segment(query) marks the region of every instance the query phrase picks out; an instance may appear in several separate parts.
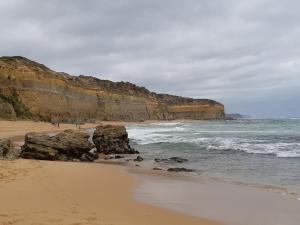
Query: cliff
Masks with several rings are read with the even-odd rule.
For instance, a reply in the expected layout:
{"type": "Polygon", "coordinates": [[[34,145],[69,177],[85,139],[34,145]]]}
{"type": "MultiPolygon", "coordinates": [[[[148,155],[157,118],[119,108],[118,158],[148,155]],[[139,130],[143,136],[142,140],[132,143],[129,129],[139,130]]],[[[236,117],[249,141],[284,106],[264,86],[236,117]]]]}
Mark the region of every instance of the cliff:
{"type": "Polygon", "coordinates": [[[41,64],[32,61],[23,57],[0,57],[0,118],[11,119],[20,118],[37,119],[50,121],[54,119],[67,122],[73,122],[76,120],[90,121],[97,120],[123,120],[127,121],[160,120],[185,119],[207,120],[224,119],[224,106],[216,101],[205,99],[194,99],[162,94],[157,94],[146,89],[127,82],[114,82],[106,80],[102,80],[89,76],[72,76],[68,74],[54,71],[41,64]]]}

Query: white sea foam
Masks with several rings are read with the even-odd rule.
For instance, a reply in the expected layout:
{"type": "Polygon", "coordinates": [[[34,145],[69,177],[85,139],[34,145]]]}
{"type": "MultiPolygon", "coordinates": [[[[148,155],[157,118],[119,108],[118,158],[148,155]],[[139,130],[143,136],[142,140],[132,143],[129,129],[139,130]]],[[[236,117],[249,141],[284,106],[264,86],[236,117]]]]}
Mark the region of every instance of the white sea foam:
{"type": "Polygon", "coordinates": [[[154,124],[139,126],[129,126],[128,128],[129,137],[138,144],[145,145],[159,143],[190,143],[200,147],[211,151],[216,150],[225,150],[242,151],[247,153],[262,154],[273,154],[278,157],[287,158],[300,157],[300,141],[278,141],[277,139],[263,138],[257,134],[262,134],[267,137],[270,137],[267,135],[277,135],[281,133],[285,135],[289,132],[295,132],[290,129],[281,130],[271,129],[261,129],[261,127],[256,128],[256,130],[242,129],[236,129],[243,127],[241,126],[229,127],[228,130],[221,130],[217,129],[219,124],[212,128],[203,130],[203,125],[179,123],[162,123],[160,124],[154,124]]]}
{"type": "Polygon", "coordinates": [[[165,122],[163,123],[153,123],[150,125],[163,126],[175,126],[181,124],[180,122],[165,122]]]}
{"type": "Polygon", "coordinates": [[[273,154],[279,157],[285,158],[300,157],[300,144],[298,143],[281,143],[283,142],[275,143],[253,143],[253,140],[230,139],[225,139],[223,140],[219,138],[216,138],[208,147],[209,150],[230,150],[243,151],[247,153],[260,154],[273,154]]]}

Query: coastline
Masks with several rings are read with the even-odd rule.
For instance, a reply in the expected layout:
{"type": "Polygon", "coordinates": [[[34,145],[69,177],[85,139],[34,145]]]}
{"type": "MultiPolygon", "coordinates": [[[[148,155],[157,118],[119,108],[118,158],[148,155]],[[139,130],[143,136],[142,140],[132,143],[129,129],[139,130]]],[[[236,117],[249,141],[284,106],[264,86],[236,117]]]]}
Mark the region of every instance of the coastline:
{"type": "MultiPolygon", "coordinates": [[[[4,204],[0,204],[0,220],[1,224],[64,224],[76,225],[85,224],[102,224],[147,225],[151,224],[164,225],[168,224],[215,225],[220,225],[220,223],[207,219],[195,217],[143,203],[135,200],[132,193],[136,186],[135,179],[132,174],[126,171],[128,168],[114,163],[85,163],[44,161],[19,159],[14,161],[0,161],[0,199],[4,204]]],[[[9,138],[17,143],[23,140],[26,133],[31,132],[55,132],[67,129],[76,129],[75,125],[69,124],[60,124],[59,128],[48,123],[27,121],[0,121],[0,138],[9,138]]],[[[98,124],[85,124],[82,129],[94,128],[98,124]]],[[[129,124],[126,122],[111,122],[107,121],[106,124],[129,124]]]]}
{"type": "Polygon", "coordinates": [[[180,225],[185,224],[196,225],[219,225],[221,224],[207,219],[202,219],[139,202],[133,199],[132,195],[132,191],[135,186],[135,179],[126,171],[125,167],[120,166],[95,163],[86,163],[62,162],[27,160],[20,159],[15,161],[1,161],[0,186],[1,187],[0,196],[2,204],[0,206],[0,220],[1,224],[64,224],[76,225],[85,224],[97,225],[102,224],[146,225],[153,224],[162,225],[171,224],[180,225]]]}
{"type": "MultiPolygon", "coordinates": [[[[0,162],[0,184],[1,190],[0,197],[13,196],[14,192],[20,192],[19,188],[15,190],[15,186],[21,187],[30,185],[30,189],[25,192],[21,191],[21,196],[35,196],[35,188],[33,184],[37,185],[36,180],[42,183],[43,187],[51,186],[51,193],[42,193],[42,190],[37,190],[42,199],[55,192],[57,196],[57,201],[47,200],[44,212],[34,215],[36,205],[31,205],[31,213],[20,207],[18,216],[14,215],[12,209],[9,214],[5,213],[6,207],[0,209],[0,222],[14,221],[14,217],[19,218],[16,224],[25,224],[32,219],[29,215],[40,218],[40,222],[44,220],[43,224],[53,223],[62,224],[102,224],[103,216],[103,211],[121,215],[125,222],[104,216],[105,220],[104,224],[148,224],[147,214],[158,218],[149,224],[192,224],[215,225],[219,223],[201,218],[209,218],[230,225],[277,225],[278,221],[285,224],[296,225],[300,218],[297,213],[300,209],[300,202],[296,200],[270,190],[252,186],[227,182],[204,176],[197,177],[180,174],[173,174],[163,171],[153,171],[140,163],[141,167],[135,167],[135,163],[129,164],[125,161],[104,161],[100,163],[80,163],[37,161],[19,159],[12,162],[0,162]],[[137,216],[123,209],[111,208],[115,205],[122,205],[127,209],[144,216],[132,220],[126,216],[137,216]],[[92,194],[99,195],[98,191],[106,193],[113,199],[93,198],[92,194]],[[69,181],[71,176],[74,181],[71,186],[67,185],[70,194],[65,195],[68,191],[63,187],[64,182],[69,181]],[[73,192],[72,186],[82,185],[78,183],[84,182],[86,186],[81,188],[81,192],[73,192]],[[60,184],[53,179],[60,170],[64,172],[59,174],[60,184]],[[74,198],[78,207],[68,206],[61,207],[60,205],[72,204],[74,198]],[[64,216],[52,208],[53,204],[64,212],[64,216]],[[85,194],[89,202],[82,203],[82,199],[85,194]],[[24,176],[23,181],[16,179],[19,175],[24,176]],[[76,210],[72,213],[66,209],[72,207],[76,210]],[[256,215],[255,218],[247,218],[250,214],[256,215]],[[70,174],[72,170],[79,171],[70,176],[70,174]],[[103,190],[103,184],[107,185],[107,190],[103,190]],[[11,186],[2,186],[11,182],[11,186]],[[122,189],[118,190],[122,181],[122,189]],[[96,210],[92,209],[88,204],[92,205],[96,210]],[[92,211],[94,215],[87,215],[92,211]],[[30,174],[33,168],[35,173],[30,174]],[[78,200],[77,195],[82,195],[78,200]],[[35,170],[40,171],[36,175],[35,170]],[[66,174],[65,170],[70,170],[66,174]],[[85,174],[89,174],[87,179],[85,174]],[[71,217],[67,221],[66,217],[71,217]],[[63,203],[60,199],[64,199],[63,203]]],[[[75,125],[69,124],[61,124],[59,129],[48,123],[25,121],[0,121],[0,125],[7,124],[9,132],[5,132],[5,126],[0,127],[0,138],[10,136],[15,142],[19,142],[27,132],[55,132],[67,129],[76,129],[75,125]],[[20,135],[16,138],[12,136],[16,133],[20,135]]],[[[173,123],[179,121],[145,121],[137,124],[142,124],[168,122],[173,123]]],[[[115,124],[126,125],[138,123],[123,122],[114,122],[106,121],[105,124],[115,124]]],[[[83,129],[93,128],[98,124],[86,124],[83,129]]],[[[18,206],[17,199],[15,199],[13,205],[18,206]]]]}

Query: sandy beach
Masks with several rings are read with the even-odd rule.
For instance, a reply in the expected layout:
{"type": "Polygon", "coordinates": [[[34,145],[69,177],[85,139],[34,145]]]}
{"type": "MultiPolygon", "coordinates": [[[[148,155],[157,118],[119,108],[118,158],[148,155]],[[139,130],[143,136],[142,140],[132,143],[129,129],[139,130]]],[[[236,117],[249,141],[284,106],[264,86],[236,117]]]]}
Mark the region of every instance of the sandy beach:
{"type": "MultiPolygon", "coordinates": [[[[65,225],[69,224],[76,225],[94,224],[117,225],[123,224],[134,225],[156,225],[179,224],[216,225],[219,223],[208,220],[194,217],[138,202],[133,197],[133,191],[136,184],[133,176],[123,166],[91,163],[52,162],[48,161],[26,160],[21,159],[14,161],[0,161],[0,225],[17,224],[35,225],[48,224],[65,225]]],[[[67,129],[75,129],[75,125],[65,124],[60,124],[59,128],[47,123],[24,121],[0,121],[0,138],[22,137],[29,132],[52,132],[67,129]]],[[[94,127],[96,124],[87,124],[81,127],[86,128],[94,127]]]]}
{"type": "Polygon", "coordinates": [[[1,201],[0,208],[0,225],[17,224],[43,224],[82,225],[89,224],[118,225],[122,224],[127,225],[156,225],[178,224],[217,225],[218,223],[185,215],[139,203],[132,199],[132,191],[135,184],[134,179],[126,172],[124,167],[113,165],[107,165],[96,163],[80,163],[58,162],[24,160],[20,159],[15,161],[0,161],[0,197],[1,201]]]}

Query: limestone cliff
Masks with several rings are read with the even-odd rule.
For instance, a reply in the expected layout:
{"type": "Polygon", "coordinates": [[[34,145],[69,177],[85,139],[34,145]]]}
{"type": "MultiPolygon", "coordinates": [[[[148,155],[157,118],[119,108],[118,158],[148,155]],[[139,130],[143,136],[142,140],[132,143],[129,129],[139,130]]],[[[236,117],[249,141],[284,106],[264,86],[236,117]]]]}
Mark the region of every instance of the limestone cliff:
{"type": "Polygon", "coordinates": [[[101,80],[94,77],[86,76],[74,76],[64,73],[56,72],[41,64],[32,61],[23,57],[0,57],[0,118],[10,119],[17,118],[33,118],[48,121],[55,119],[67,122],[72,122],[78,119],[86,121],[99,120],[121,120],[130,121],[153,120],[192,119],[224,119],[224,106],[216,101],[204,99],[194,99],[154,93],[146,89],[127,82],[114,82],[106,80],[101,80]]]}

